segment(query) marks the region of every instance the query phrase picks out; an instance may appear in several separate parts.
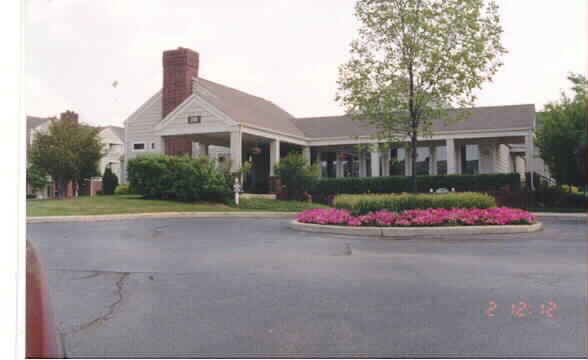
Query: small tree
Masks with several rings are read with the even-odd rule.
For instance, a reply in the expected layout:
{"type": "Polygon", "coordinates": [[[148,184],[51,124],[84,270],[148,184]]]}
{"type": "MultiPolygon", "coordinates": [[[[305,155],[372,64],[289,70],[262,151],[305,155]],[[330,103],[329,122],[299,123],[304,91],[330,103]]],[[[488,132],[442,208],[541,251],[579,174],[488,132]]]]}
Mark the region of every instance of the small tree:
{"type": "Polygon", "coordinates": [[[50,183],[47,173],[42,169],[34,165],[30,165],[27,169],[26,178],[27,183],[31,188],[33,192],[35,192],[42,189],[50,183]]]}
{"type": "Polygon", "coordinates": [[[60,120],[53,118],[47,132],[39,132],[34,135],[34,139],[30,149],[29,158],[32,165],[49,174],[60,190],[59,197],[63,197],[69,183],[73,182],[77,189],[84,179],[95,174],[98,162],[103,155],[97,129],[77,122],[64,119],[60,120]]]}
{"type": "MultiPolygon", "coordinates": [[[[473,106],[477,97],[474,93],[486,81],[490,81],[501,65],[500,56],[506,52],[500,41],[502,29],[499,23],[498,8],[494,0],[359,0],[355,7],[355,14],[360,23],[359,37],[351,43],[351,60],[339,68],[339,91],[336,99],[342,103],[354,119],[375,130],[377,140],[386,143],[410,142],[412,170],[416,168],[416,151],[418,137],[430,135],[433,120],[457,121],[466,117],[467,112],[463,111],[450,113],[443,108],[463,108],[473,106]]],[[[416,171],[412,172],[413,191],[416,191],[416,171]]]]}
{"type": "Polygon", "coordinates": [[[102,186],[103,194],[106,195],[113,195],[115,190],[118,185],[118,180],[117,176],[113,173],[110,167],[106,167],[102,180],[102,186]]]}
{"type": "Polygon", "coordinates": [[[586,110],[588,82],[583,75],[571,74],[567,77],[572,83],[572,89],[575,95],[572,99],[563,92],[559,101],[546,104],[544,112],[538,115],[542,125],[537,127],[535,134],[535,142],[541,155],[548,167],[553,178],[560,184],[585,186],[585,162],[578,163],[578,159],[585,158],[586,120],[586,110]]]}
{"type": "Polygon", "coordinates": [[[318,164],[309,165],[303,155],[295,153],[291,153],[280,160],[280,161],[275,167],[275,173],[280,177],[281,183],[287,187],[288,194],[288,198],[292,200],[300,200],[304,199],[304,193],[310,190],[317,183],[320,172],[320,168],[318,164]]]}

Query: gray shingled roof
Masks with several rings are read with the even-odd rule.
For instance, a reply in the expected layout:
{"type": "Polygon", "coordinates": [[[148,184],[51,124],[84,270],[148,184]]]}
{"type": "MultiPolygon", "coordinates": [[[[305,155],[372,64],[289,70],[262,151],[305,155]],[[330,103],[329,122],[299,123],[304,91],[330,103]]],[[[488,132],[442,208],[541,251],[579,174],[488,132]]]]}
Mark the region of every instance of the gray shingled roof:
{"type": "MultiPolygon", "coordinates": [[[[533,126],[533,121],[535,117],[535,107],[531,104],[519,105],[480,107],[469,109],[470,113],[470,117],[462,121],[453,124],[445,125],[443,121],[433,121],[433,131],[490,130],[517,128],[531,129],[533,126]]],[[[374,130],[362,127],[359,123],[352,120],[350,115],[344,115],[340,116],[298,118],[293,119],[294,124],[308,137],[312,138],[331,137],[342,137],[365,136],[374,135],[374,130]]]]}
{"type": "Polygon", "coordinates": [[[201,94],[208,102],[235,120],[241,122],[286,133],[295,136],[304,136],[303,132],[294,124],[292,115],[273,103],[267,100],[199,77],[195,80],[213,95],[201,94]]]}

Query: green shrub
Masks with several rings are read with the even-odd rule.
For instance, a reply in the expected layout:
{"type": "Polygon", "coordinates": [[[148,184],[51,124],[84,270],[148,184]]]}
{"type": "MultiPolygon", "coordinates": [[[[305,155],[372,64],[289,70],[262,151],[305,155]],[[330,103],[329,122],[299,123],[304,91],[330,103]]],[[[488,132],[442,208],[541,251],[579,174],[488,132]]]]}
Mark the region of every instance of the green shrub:
{"type": "Polygon", "coordinates": [[[304,198],[304,192],[310,191],[319,179],[320,169],[318,164],[309,165],[301,154],[292,153],[281,159],[275,169],[276,174],[280,177],[281,183],[282,185],[286,185],[288,193],[288,198],[291,200],[300,200],[304,198]]]}
{"type": "Polygon", "coordinates": [[[103,194],[106,195],[113,195],[116,187],[118,186],[118,179],[117,177],[112,171],[109,167],[107,167],[104,172],[104,174],[102,180],[102,184],[103,194]]]}
{"type": "Polygon", "coordinates": [[[274,211],[297,212],[309,209],[322,208],[328,208],[327,206],[320,204],[298,201],[290,201],[278,200],[255,198],[251,198],[249,199],[241,199],[239,204],[239,208],[243,209],[263,211],[274,211]]]}
{"type": "Polygon", "coordinates": [[[194,158],[163,155],[142,155],[129,160],[128,167],[128,175],[131,192],[155,199],[172,198],[183,201],[193,201],[197,200],[218,201],[226,203],[231,202],[231,176],[219,170],[206,158],[194,158]]]}
{"type": "Polygon", "coordinates": [[[478,208],[482,209],[496,207],[495,199],[491,196],[486,194],[466,192],[462,193],[432,194],[368,194],[356,195],[344,194],[335,196],[334,207],[348,210],[355,215],[362,215],[373,211],[386,210],[398,212],[403,210],[418,209],[441,208],[445,209],[462,208],[478,208]]]}
{"type": "Polygon", "coordinates": [[[115,195],[126,195],[131,194],[130,189],[128,184],[121,184],[117,186],[114,192],[115,195]]]}
{"type": "MultiPolygon", "coordinates": [[[[435,190],[439,188],[455,189],[457,192],[469,191],[489,191],[502,189],[506,186],[510,186],[512,190],[517,190],[520,186],[520,176],[517,174],[481,174],[477,175],[455,175],[433,176],[417,176],[417,182],[418,192],[428,193],[431,188],[435,190]]],[[[395,193],[410,192],[412,189],[410,177],[398,176],[392,176],[388,177],[359,177],[337,178],[324,178],[320,179],[314,189],[314,193],[319,193],[324,195],[337,194],[387,193],[395,193]]]]}

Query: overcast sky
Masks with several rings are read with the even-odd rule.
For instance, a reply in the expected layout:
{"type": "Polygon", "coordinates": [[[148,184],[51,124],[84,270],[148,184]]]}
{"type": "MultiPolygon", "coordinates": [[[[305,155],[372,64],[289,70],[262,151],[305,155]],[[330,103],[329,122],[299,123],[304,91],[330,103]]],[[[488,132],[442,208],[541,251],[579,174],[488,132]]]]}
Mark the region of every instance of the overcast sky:
{"type": "MultiPolygon", "coordinates": [[[[28,115],[51,116],[70,108],[79,113],[82,121],[96,125],[118,125],[162,86],[161,52],[181,46],[200,52],[200,76],[269,99],[297,117],[343,114],[342,106],[335,102],[337,67],[348,59],[349,45],[358,28],[353,17],[354,0],[170,0],[164,1],[132,0],[28,0],[25,29],[25,110],[28,115]]],[[[539,111],[547,101],[558,99],[560,91],[570,88],[565,76],[571,71],[587,74],[586,0],[499,0],[504,30],[503,42],[509,52],[503,59],[505,63],[492,83],[486,83],[480,94],[477,106],[534,103],[539,111]]]]}

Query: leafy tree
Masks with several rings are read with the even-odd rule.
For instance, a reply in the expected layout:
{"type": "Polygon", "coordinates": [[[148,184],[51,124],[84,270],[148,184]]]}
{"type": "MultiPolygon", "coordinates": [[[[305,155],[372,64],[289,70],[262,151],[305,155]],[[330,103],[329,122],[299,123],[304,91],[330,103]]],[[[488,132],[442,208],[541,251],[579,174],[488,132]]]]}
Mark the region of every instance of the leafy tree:
{"type": "Polygon", "coordinates": [[[281,183],[287,187],[288,194],[288,198],[292,200],[299,200],[304,199],[304,192],[308,191],[317,183],[320,172],[320,168],[318,164],[308,164],[307,161],[302,154],[295,153],[291,153],[280,160],[280,161],[275,167],[275,173],[280,177],[281,183]]]}
{"type": "Polygon", "coordinates": [[[40,190],[50,183],[48,178],[48,174],[42,169],[34,165],[30,165],[27,169],[26,176],[26,180],[28,185],[30,185],[31,189],[34,191],[40,190]]]}
{"type": "Polygon", "coordinates": [[[103,194],[106,195],[113,195],[117,186],[119,184],[117,176],[113,173],[110,167],[107,167],[104,172],[102,180],[102,186],[103,194]]]}
{"type": "Polygon", "coordinates": [[[63,197],[70,181],[78,188],[84,179],[96,175],[98,162],[103,155],[97,129],[86,125],[80,124],[76,121],[69,121],[52,119],[47,132],[36,133],[31,147],[29,156],[32,165],[49,174],[60,190],[58,196],[63,197]]]}
{"type": "Polygon", "coordinates": [[[535,130],[535,142],[541,155],[549,169],[551,174],[558,184],[576,185],[585,187],[586,181],[586,170],[585,166],[586,152],[586,108],[588,83],[585,76],[578,74],[569,74],[568,79],[572,84],[573,98],[562,92],[559,100],[546,105],[543,113],[538,113],[539,121],[542,125],[535,130]]]}
{"type": "MultiPolygon", "coordinates": [[[[466,117],[466,110],[449,112],[446,108],[464,108],[473,106],[476,99],[475,91],[486,81],[490,81],[502,64],[499,59],[506,51],[501,42],[502,29],[499,21],[498,8],[494,0],[359,0],[355,7],[355,15],[360,24],[359,36],[351,43],[351,59],[339,68],[337,100],[343,103],[352,118],[377,131],[377,142],[396,143],[408,140],[410,144],[412,169],[416,168],[416,150],[418,137],[431,135],[432,120],[456,121],[466,117]]],[[[416,191],[416,174],[413,170],[412,179],[413,191],[416,191]]]]}

